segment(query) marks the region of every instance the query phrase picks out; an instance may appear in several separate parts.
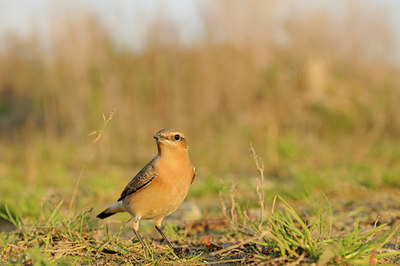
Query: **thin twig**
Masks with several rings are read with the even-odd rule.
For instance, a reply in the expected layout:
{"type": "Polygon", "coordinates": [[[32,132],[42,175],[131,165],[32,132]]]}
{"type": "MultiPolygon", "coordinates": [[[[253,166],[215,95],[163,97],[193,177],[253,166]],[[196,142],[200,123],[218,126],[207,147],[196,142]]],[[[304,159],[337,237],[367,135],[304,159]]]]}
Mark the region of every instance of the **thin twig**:
{"type": "Polygon", "coordinates": [[[257,184],[256,188],[260,206],[260,221],[258,227],[259,231],[261,231],[264,218],[265,214],[264,199],[265,199],[264,184],[264,164],[262,159],[256,152],[252,144],[250,142],[250,150],[252,153],[253,158],[255,162],[257,170],[259,174],[259,179],[257,180],[257,184]]]}
{"type": "Polygon", "coordinates": [[[236,208],[235,201],[236,185],[234,184],[232,184],[231,191],[230,190],[231,205],[230,214],[232,223],[236,224],[237,217],[236,216],[236,208]]]}
{"type": "MultiPolygon", "coordinates": [[[[224,260],[220,260],[211,262],[207,262],[206,261],[207,265],[218,264],[224,265],[226,263],[236,262],[241,261],[244,259],[242,258],[238,259],[224,260]]],[[[204,261],[203,263],[195,264],[193,265],[204,265],[204,261]]]]}
{"type": "Polygon", "coordinates": [[[292,266],[300,265],[300,264],[303,260],[305,257],[306,253],[302,253],[298,258],[296,261],[289,263],[288,263],[285,265],[292,266]]]}
{"type": "MultiPolygon", "coordinates": [[[[366,242],[367,244],[372,239],[376,232],[375,232],[373,233],[372,233],[369,237],[366,242]]],[[[380,217],[379,215],[375,221],[373,229],[374,227],[374,230],[377,226],[377,224],[380,218],[380,217]]]]}
{"type": "Polygon", "coordinates": [[[208,256],[213,256],[224,253],[230,250],[235,249],[256,240],[261,239],[268,235],[270,236],[271,235],[270,231],[262,231],[260,235],[250,238],[236,244],[230,246],[226,248],[213,252],[208,254],[208,256]]]}
{"type": "Polygon", "coordinates": [[[234,184],[232,184],[230,192],[230,205],[231,203],[229,210],[228,209],[228,205],[227,200],[224,196],[221,190],[220,195],[220,196],[222,211],[225,217],[231,225],[236,226],[237,222],[236,206],[235,197],[236,189],[236,185],[234,184]]]}
{"type": "Polygon", "coordinates": [[[80,181],[87,166],[87,164],[93,152],[95,145],[98,141],[103,135],[103,132],[108,123],[112,120],[113,117],[116,112],[114,108],[111,112],[107,118],[102,112],[103,121],[104,121],[102,128],[100,130],[94,131],[88,134],[89,136],[94,135],[96,135],[95,139],[93,140],[88,152],[87,156],[86,156],[82,167],[73,191],[71,199],[69,206],[69,210],[71,210],[74,202],[76,198],[80,181]]]}

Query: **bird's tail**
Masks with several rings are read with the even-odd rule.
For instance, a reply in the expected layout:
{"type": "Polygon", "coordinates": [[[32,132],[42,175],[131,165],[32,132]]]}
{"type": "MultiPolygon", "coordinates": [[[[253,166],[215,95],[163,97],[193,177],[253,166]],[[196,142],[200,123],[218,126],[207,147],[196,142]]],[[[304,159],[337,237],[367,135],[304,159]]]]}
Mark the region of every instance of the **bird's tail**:
{"type": "Polygon", "coordinates": [[[102,219],[103,219],[115,214],[115,213],[122,212],[124,211],[121,204],[123,202],[119,201],[110,206],[102,212],[95,217],[102,219]]]}

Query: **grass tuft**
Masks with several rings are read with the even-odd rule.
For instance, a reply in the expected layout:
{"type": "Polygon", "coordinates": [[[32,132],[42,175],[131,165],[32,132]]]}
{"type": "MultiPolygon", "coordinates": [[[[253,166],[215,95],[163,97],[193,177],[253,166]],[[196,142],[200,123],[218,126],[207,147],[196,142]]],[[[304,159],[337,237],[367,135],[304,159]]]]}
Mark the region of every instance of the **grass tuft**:
{"type": "MultiPolygon", "coordinates": [[[[382,258],[399,255],[400,251],[383,250],[382,246],[386,245],[399,229],[400,225],[391,228],[386,224],[376,225],[370,230],[361,230],[356,222],[352,230],[342,237],[332,237],[333,218],[331,205],[327,199],[325,206],[314,208],[314,212],[304,216],[300,215],[289,203],[279,196],[275,196],[270,214],[264,218],[262,210],[260,215],[261,221],[257,222],[253,217],[249,217],[246,210],[237,203],[235,197],[235,184],[231,190],[229,202],[222,195],[222,209],[231,226],[237,230],[251,236],[255,244],[261,245],[272,250],[268,255],[259,252],[258,256],[263,259],[268,260],[279,258],[294,262],[304,261],[317,263],[321,265],[328,263],[367,263],[369,259],[382,258]],[[277,205],[281,205],[280,209],[276,210],[277,205]]],[[[259,164],[259,158],[252,145],[250,149],[252,151],[259,175],[259,179],[256,190],[259,198],[260,209],[264,209],[264,195],[260,191],[264,179],[263,164],[259,164]]]]}

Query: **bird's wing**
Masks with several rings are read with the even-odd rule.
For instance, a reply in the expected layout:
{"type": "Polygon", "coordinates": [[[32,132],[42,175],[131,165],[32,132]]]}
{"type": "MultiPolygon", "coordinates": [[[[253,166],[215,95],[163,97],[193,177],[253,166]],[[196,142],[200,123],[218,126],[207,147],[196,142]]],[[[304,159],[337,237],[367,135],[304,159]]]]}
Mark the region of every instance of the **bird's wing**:
{"type": "Polygon", "coordinates": [[[197,171],[196,172],[196,167],[193,166],[193,175],[191,183],[192,184],[195,178],[197,171]]]}
{"type": "Polygon", "coordinates": [[[156,158],[156,157],[151,161],[133,178],[128,184],[123,191],[118,201],[122,200],[127,196],[145,187],[146,186],[157,177],[156,171],[155,170],[154,163],[153,163],[156,158]]]}

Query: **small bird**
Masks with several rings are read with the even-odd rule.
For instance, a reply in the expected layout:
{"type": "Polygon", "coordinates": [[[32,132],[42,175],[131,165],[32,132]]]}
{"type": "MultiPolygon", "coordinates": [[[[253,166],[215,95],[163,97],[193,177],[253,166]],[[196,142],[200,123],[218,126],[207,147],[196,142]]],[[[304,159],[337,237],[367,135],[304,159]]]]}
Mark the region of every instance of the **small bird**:
{"type": "Polygon", "coordinates": [[[112,205],[96,216],[101,220],[119,212],[129,212],[134,218],[132,226],[134,233],[142,245],[147,254],[147,250],[142,238],[138,232],[140,219],[151,220],[155,220],[155,226],[158,231],[172,250],[175,250],[161,229],[161,223],[164,218],[173,212],[182,204],[195,177],[196,173],[195,167],[191,164],[188,152],[188,145],[185,136],[181,133],[175,130],[169,129],[162,129],[153,136],[156,140],[158,152],[156,156],[128,183],[117,202],[112,205]]]}

